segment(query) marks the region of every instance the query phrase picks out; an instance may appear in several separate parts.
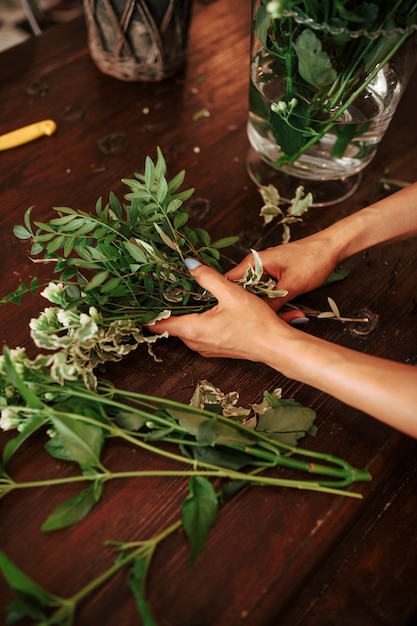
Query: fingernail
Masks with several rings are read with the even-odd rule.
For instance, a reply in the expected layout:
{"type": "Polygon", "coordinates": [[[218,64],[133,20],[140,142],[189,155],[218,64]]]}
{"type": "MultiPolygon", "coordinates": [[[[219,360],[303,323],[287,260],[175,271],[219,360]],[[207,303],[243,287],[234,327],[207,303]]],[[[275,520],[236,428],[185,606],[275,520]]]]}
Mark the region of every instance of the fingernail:
{"type": "Polygon", "coordinates": [[[192,258],[186,258],[184,262],[185,262],[185,264],[189,270],[193,270],[200,265],[201,265],[201,262],[196,259],[192,258]]]}
{"type": "Polygon", "coordinates": [[[306,317],[297,317],[292,320],[291,320],[290,324],[293,326],[304,325],[308,323],[309,321],[310,320],[306,317]]]}

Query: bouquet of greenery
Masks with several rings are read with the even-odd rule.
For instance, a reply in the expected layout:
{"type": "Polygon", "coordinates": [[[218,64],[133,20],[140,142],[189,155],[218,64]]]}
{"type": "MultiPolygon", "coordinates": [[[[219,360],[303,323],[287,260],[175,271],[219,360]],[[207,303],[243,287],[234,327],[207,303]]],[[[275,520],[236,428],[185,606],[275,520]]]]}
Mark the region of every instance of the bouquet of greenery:
{"type": "Polygon", "coordinates": [[[398,102],[401,77],[395,70],[383,78],[379,74],[417,27],[417,2],[413,0],[381,0],[377,3],[360,0],[261,0],[255,16],[254,31],[263,49],[253,53],[250,94],[251,122],[258,133],[266,138],[266,128],[272,134],[280,148],[278,167],[292,163],[325,136],[329,137],[331,156],[338,158],[344,155],[349,145],[363,137],[361,159],[374,149],[375,137],[381,137],[398,102]],[[380,117],[380,121],[373,129],[373,139],[365,137],[374,119],[380,117]]]}
{"type": "MultiPolygon", "coordinates": [[[[17,237],[31,242],[31,255],[39,263],[52,265],[58,280],[41,285],[37,277],[28,285],[21,283],[14,292],[0,300],[0,305],[10,301],[18,303],[26,292],[40,292],[52,305],[30,322],[31,336],[38,348],[54,351],[52,372],[60,383],[81,376],[88,387],[94,388],[96,384],[94,369],[101,363],[118,360],[144,342],[152,355],[152,346],[162,335],[152,334],[152,322],[169,316],[204,311],[215,303],[213,296],[205,292],[191,277],[183,260],[191,256],[221,271],[230,260],[220,252],[237,241],[238,237],[232,236],[213,242],[208,232],[201,228],[190,228],[187,224],[189,216],[183,204],[192,195],[193,189],[179,190],[186,176],[183,170],[167,181],[165,160],[160,149],[155,164],[149,156],[145,163],[145,171],[123,181],[129,188],[123,204],[112,191],[106,204],[99,197],[94,213],[63,207],[54,207],[58,216],[46,222],[31,221],[32,206],[25,214],[24,225],[16,226],[14,232],[17,237]]],[[[276,289],[273,280],[263,280],[263,267],[255,250],[255,268],[249,267],[239,283],[251,292],[277,298],[287,292],[276,289]]]]}

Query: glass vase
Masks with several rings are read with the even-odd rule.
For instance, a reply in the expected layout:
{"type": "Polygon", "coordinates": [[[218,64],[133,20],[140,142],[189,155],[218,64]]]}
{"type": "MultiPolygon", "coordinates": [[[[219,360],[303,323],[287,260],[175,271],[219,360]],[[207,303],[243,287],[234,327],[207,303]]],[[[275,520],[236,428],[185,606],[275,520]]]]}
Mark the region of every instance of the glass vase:
{"type": "Polygon", "coordinates": [[[185,63],[188,32],[191,13],[192,0],[84,0],[84,11],[86,19],[90,54],[97,67],[104,73],[125,81],[161,81],[179,72],[185,63]]]}
{"type": "Polygon", "coordinates": [[[330,5],[342,4],[333,2],[312,3],[311,15],[300,10],[307,3],[294,1],[291,10],[279,11],[279,2],[257,0],[252,3],[252,25],[248,133],[250,147],[247,159],[248,173],[258,185],[274,184],[284,200],[291,200],[300,184],[313,194],[314,206],[333,204],[350,196],[358,187],[362,171],[372,160],[397,107],[417,59],[416,14],[398,11],[398,5],[411,5],[410,1],[398,2],[396,12],[380,7],[373,20],[355,19],[351,12],[344,20],[333,7],[331,19],[325,22],[315,20],[330,5]]]}

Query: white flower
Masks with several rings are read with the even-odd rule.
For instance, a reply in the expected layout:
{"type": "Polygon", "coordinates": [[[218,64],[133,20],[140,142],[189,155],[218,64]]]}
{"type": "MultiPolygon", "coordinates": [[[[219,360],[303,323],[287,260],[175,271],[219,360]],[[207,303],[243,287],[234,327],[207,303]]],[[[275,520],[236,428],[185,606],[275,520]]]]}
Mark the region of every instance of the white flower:
{"type": "Polygon", "coordinates": [[[58,309],[57,313],[57,317],[58,321],[63,325],[61,326],[67,327],[71,325],[74,321],[74,316],[70,311],[62,309],[58,309]]]}
{"type": "Polygon", "coordinates": [[[63,305],[66,303],[65,292],[65,286],[61,283],[56,283],[50,282],[48,286],[42,291],[40,295],[41,295],[51,302],[58,305],[63,305]]]}
{"type": "Polygon", "coordinates": [[[285,3],[281,0],[271,0],[266,6],[266,8],[267,12],[271,14],[271,15],[274,19],[278,19],[282,17],[283,11],[285,7],[284,4],[285,3]]]}
{"type": "Polygon", "coordinates": [[[96,322],[100,322],[102,320],[102,316],[101,315],[98,311],[96,307],[91,306],[89,309],[89,314],[92,319],[96,322]]]}
{"type": "Polygon", "coordinates": [[[20,421],[18,414],[10,409],[6,408],[1,411],[0,420],[0,428],[4,431],[15,429],[18,425],[20,421]]]}
{"type": "Polygon", "coordinates": [[[280,113],[285,113],[287,112],[288,106],[286,102],[281,100],[280,101],[272,103],[271,105],[271,109],[275,112],[279,114],[280,113]]]}

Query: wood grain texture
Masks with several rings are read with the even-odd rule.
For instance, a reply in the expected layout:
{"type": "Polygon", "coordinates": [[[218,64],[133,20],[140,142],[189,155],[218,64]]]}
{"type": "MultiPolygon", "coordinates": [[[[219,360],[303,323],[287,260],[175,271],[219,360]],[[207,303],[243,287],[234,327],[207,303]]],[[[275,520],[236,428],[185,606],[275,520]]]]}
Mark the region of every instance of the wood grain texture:
{"type": "MultiPolygon", "coordinates": [[[[265,488],[246,489],[222,510],[202,556],[190,568],[186,540],[180,532],[158,549],[149,577],[149,601],[161,626],[407,626],[417,611],[417,554],[415,524],[417,483],[416,442],[329,397],[253,362],[205,359],[189,351],[180,341],[171,339],[157,347],[163,362],[157,363],[142,350],[128,356],[122,363],[108,366],[103,374],[121,386],[188,402],[198,380],[208,379],[225,391],[240,390],[242,404],[259,401],[264,390],[281,386],[285,397],[292,397],[318,411],[319,435],[305,446],[333,453],[371,471],[373,481],[358,488],[365,497],[360,501],[320,494],[265,488]]],[[[99,73],[90,58],[82,18],[54,28],[0,55],[1,134],[43,118],[55,118],[59,128],[55,135],[0,154],[0,296],[9,293],[22,280],[45,271],[28,259],[28,244],[14,239],[12,229],[31,205],[38,220],[51,218],[53,205],[93,210],[98,196],[125,192],[120,180],[141,169],[146,155],[155,158],[157,145],[164,151],[170,175],[186,168],[186,185],[197,189],[188,206],[193,225],[207,229],[214,238],[241,233],[241,244],[234,248],[233,257],[240,258],[260,235],[264,246],[279,242],[279,232],[262,231],[259,194],[246,173],[250,1],[217,0],[211,3],[196,3],[191,26],[187,67],[177,77],[158,84],[123,83],[99,73]],[[193,121],[196,112],[207,107],[211,116],[193,121]]],[[[54,594],[70,595],[111,564],[115,553],[103,544],[107,539],[129,541],[150,537],[176,519],[187,488],[183,479],[127,481],[107,485],[103,500],[81,524],[55,533],[41,533],[40,526],[58,503],[76,493],[76,488],[48,489],[34,493],[14,494],[1,501],[0,546],[19,567],[54,594]]],[[[322,309],[329,294],[346,315],[368,308],[380,318],[375,332],[365,337],[352,334],[347,327],[331,321],[311,320],[307,332],[355,349],[414,364],[417,356],[416,243],[412,241],[365,251],[344,263],[352,272],[347,280],[303,297],[303,303],[322,309]]],[[[311,210],[303,223],[292,228],[293,239],[303,237],[366,205],[385,168],[392,177],[410,181],[417,180],[416,73],[413,78],[375,158],[365,172],[362,185],[353,197],[334,207],[311,210]]],[[[76,620],[76,626],[129,626],[140,622],[123,574],[84,602],[76,620]]],[[[49,459],[40,436],[32,439],[11,462],[8,471],[18,479],[72,474],[72,467],[49,459]]],[[[0,309],[0,339],[10,347],[25,346],[33,354],[27,323],[46,303],[40,298],[25,297],[22,306],[7,305],[0,309]]],[[[115,443],[107,448],[105,462],[114,469],[156,467],[172,469],[171,464],[115,443]]],[[[0,602],[2,610],[12,599],[12,594],[1,579],[0,602]]],[[[2,445],[9,438],[0,434],[2,445]]]]}

